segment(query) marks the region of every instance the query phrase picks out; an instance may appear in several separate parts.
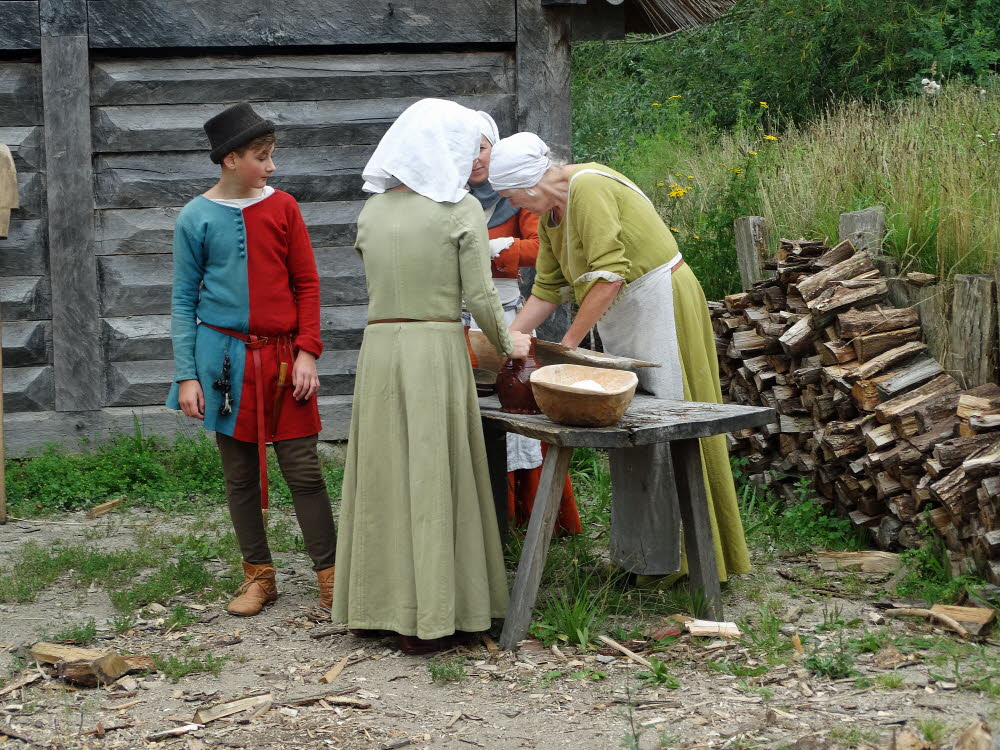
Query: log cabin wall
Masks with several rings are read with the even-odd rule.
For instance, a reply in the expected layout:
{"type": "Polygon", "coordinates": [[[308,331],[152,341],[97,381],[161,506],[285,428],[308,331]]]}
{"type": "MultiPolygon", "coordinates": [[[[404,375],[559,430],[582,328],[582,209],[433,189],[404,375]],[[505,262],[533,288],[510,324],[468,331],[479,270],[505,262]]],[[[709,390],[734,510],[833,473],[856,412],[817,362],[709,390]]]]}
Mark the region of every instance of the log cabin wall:
{"type": "Polygon", "coordinates": [[[364,199],[360,171],[385,129],[405,107],[422,97],[444,97],[493,113],[503,133],[532,128],[565,153],[569,143],[569,22],[566,8],[543,9],[538,0],[410,0],[406,3],[317,0],[250,0],[242,4],[178,0],[0,0],[0,140],[10,145],[18,167],[21,207],[14,212],[9,239],[0,240],[0,300],[2,304],[5,426],[8,455],[23,455],[52,440],[73,447],[80,438],[96,440],[139,423],[148,432],[168,433],[197,427],[162,404],[173,376],[170,336],[171,251],[173,222],[182,205],[215,181],[219,169],[209,161],[202,122],[233,102],[247,100],[279,126],[274,185],[296,196],[309,227],[321,278],[322,329],[326,352],[319,362],[324,439],[346,438],[357,355],[367,314],[362,264],[352,251],[355,221],[364,199]]]}

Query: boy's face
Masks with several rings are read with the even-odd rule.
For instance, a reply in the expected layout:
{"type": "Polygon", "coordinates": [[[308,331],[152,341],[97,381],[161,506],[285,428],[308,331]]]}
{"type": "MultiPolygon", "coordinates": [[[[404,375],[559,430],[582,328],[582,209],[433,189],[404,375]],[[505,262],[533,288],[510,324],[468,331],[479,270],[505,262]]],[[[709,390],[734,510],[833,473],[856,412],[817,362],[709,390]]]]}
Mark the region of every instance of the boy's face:
{"type": "Polygon", "coordinates": [[[272,144],[259,149],[249,149],[241,155],[234,151],[226,156],[224,161],[227,167],[233,170],[243,185],[248,188],[262,189],[266,184],[267,180],[276,169],[272,156],[274,149],[272,144]]]}

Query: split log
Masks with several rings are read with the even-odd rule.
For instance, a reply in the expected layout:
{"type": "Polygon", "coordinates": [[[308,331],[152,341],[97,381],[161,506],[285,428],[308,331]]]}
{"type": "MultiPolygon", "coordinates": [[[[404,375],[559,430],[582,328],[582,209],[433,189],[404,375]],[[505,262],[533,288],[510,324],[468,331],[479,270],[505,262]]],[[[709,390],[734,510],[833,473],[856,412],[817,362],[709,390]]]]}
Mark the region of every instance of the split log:
{"type": "Polygon", "coordinates": [[[816,342],[815,346],[823,364],[828,365],[843,364],[852,361],[856,359],[856,352],[853,346],[849,342],[836,341],[816,342]]]}
{"type": "Polygon", "coordinates": [[[907,343],[919,342],[922,337],[920,326],[857,337],[851,340],[858,360],[865,363],[881,354],[900,347],[907,343]]]}
{"type": "Polygon", "coordinates": [[[931,610],[940,614],[944,614],[960,624],[972,635],[986,635],[992,627],[996,619],[996,611],[991,608],[979,607],[956,606],[940,604],[935,604],[931,610]]]}
{"type": "Polygon", "coordinates": [[[974,414],[969,416],[968,421],[968,426],[975,431],[987,431],[1000,429],[1000,414],[996,415],[984,415],[974,414]]]}
{"type": "MultiPolygon", "coordinates": [[[[896,397],[880,405],[876,410],[876,415],[880,422],[888,423],[892,420],[913,412],[928,400],[938,398],[943,395],[956,394],[960,391],[958,384],[950,375],[941,375],[920,387],[905,394],[896,397]]],[[[955,399],[957,403],[957,394],[955,399]]]]}
{"type": "Polygon", "coordinates": [[[893,398],[915,387],[922,385],[944,373],[942,367],[935,359],[928,357],[922,357],[916,360],[908,362],[902,367],[894,370],[877,379],[876,388],[880,396],[886,400],[893,398]]]}
{"type": "Polygon", "coordinates": [[[883,610],[883,614],[893,617],[918,616],[936,620],[957,633],[964,638],[968,638],[968,633],[960,624],[950,617],[945,614],[931,610],[919,608],[896,608],[894,609],[883,610]]]}
{"type": "Polygon", "coordinates": [[[966,419],[974,414],[985,415],[991,415],[1000,414],[1000,385],[989,383],[971,389],[960,396],[956,415],[961,419],[966,419]]]}
{"type": "Polygon", "coordinates": [[[926,345],[918,341],[910,341],[884,352],[877,356],[866,361],[859,357],[864,362],[852,373],[852,377],[860,379],[872,378],[895,365],[907,361],[916,355],[926,351],[926,345]]]}
{"type": "Polygon", "coordinates": [[[822,270],[830,268],[851,258],[856,252],[854,245],[848,240],[843,241],[831,248],[813,262],[812,266],[818,270],[822,270]]]}
{"type": "Polygon", "coordinates": [[[952,468],[961,464],[968,458],[988,446],[995,444],[1000,448],[1000,444],[995,435],[987,434],[968,437],[958,437],[949,439],[934,446],[932,454],[937,461],[945,468],[952,468]]]}
{"type": "Polygon", "coordinates": [[[836,327],[838,337],[847,340],[857,337],[914,327],[919,325],[918,311],[914,308],[877,307],[866,310],[850,310],[837,316],[836,327]]]}
{"type": "Polygon", "coordinates": [[[989,474],[995,473],[1000,467],[1000,443],[994,435],[988,433],[987,436],[993,438],[995,442],[971,455],[962,462],[962,469],[970,478],[981,478],[989,474]]]}
{"type": "Polygon", "coordinates": [[[37,642],[29,651],[31,657],[42,662],[55,665],[58,675],[73,683],[88,687],[110,684],[131,670],[130,663],[113,651],[98,651],[46,642],[37,642]]]}
{"type": "Polygon", "coordinates": [[[817,557],[817,562],[822,570],[829,571],[840,570],[873,573],[892,573],[899,567],[899,554],[875,551],[866,551],[848,552],[824,552],[817,557]]]}
{"type": "Polygon", "coordinates": [[[867,252],[857,253],[845,260],[804,279],[792,286],[807,303],[816,298],[834,281],[851,279],[870,270],[874,270],[874,265],[871,257],[867,252]]]}
{"type": "Polygon", "coordinates": [[[272,695],[269,693],[261,695],[254,696],[233,700],[206,708],[199,709],[195,714],[192,720],[193,723],[202,725],[233,714],[252,709],[256,709],[272,702],[272,695]]]}
{"type": "Polygon", "coordinates": [[[931,494],[943,504],[956,519],[965,516],[967,506],[971,504],[970,493],[973,497],[979,480],[968,477],[962,468],[958,468],[930,485],[931,494]]]}
{"type": "Polygon", "coordinates": [[[778,339],[783,350],[789,354],[800,354],[809,350],[818,333],[814,325],[811,317],[803,317],[793,325],[778,339]]]}
{"type": "Polygon", "coordinates": [[[835,315],[852,307],[862,307],[880,302],[888,296],[888,286],[884,280],[863,282],[863,286],[852,288],[845,286],[838,286],[827,290],[818,297],[806,304],[816,324],[823,325],[827,321],[832,319],[835,315]]]}

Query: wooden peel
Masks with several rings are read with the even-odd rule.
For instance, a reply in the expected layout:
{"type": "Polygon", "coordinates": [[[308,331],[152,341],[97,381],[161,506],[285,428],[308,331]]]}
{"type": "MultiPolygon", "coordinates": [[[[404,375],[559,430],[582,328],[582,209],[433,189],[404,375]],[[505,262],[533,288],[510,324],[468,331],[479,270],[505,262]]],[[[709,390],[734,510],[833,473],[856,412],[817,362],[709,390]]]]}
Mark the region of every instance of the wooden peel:
{"type": "MultiPolygon", "coordinates": [[[[583,348],[570,348],[554,342],[533,338],[535,345],[535,355],[541,365],[566,364],[585,365],[609,369],[628,370],[649,367],[660,367],[659,364],[606,353],[598,352],[583,348]]],[[[492,345],[482,331],[472,330],[468,333],[470,346],[478,362],[478,368],[498,372],[502,367],[504,359],[496,353],[492,345]]]]}

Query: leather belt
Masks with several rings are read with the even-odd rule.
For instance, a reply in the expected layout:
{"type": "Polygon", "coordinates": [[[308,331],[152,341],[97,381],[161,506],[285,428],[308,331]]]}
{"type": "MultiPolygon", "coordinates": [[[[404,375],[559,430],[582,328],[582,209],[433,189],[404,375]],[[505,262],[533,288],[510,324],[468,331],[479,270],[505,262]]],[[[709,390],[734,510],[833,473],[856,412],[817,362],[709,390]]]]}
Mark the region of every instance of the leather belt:
{"type": "Polygon", "coordinates": [[[681,267],[684,263],[685,262],[683,258],[681,258],[678,262],[671,267],[670,267],[669,271],[672,273],[681,267]]]}
{"type": "Polygon", "coordinates": [[[391,318],[387,319],[380,319],[367,321],[368,325],[388,323],[426,322],[442,322],[457,323],[462,321],[459,319],[450,319],[440,318],[422,319],[400,318],[391,318]]]}
{"type": "Polygon", "coordinates": [[[244,342],[251,353],[254,369],[258,456],[262,511],[267,510],[269,502],[266,451],[265,406],[261,351],[264,347],[273,346],[277,349],[279,359],[287,352],[290,365],[292,358],[292,342],[294,334],[287,334],[271,337],[260,336],[212,325],[202,321],[201,324],[211,329],[244,342]]]}

